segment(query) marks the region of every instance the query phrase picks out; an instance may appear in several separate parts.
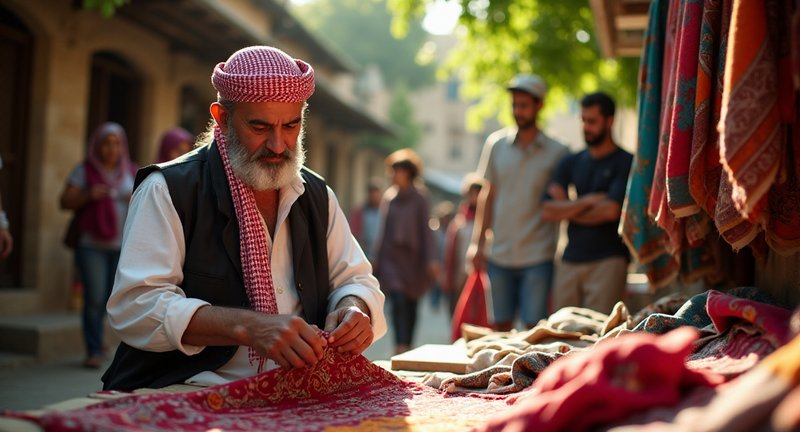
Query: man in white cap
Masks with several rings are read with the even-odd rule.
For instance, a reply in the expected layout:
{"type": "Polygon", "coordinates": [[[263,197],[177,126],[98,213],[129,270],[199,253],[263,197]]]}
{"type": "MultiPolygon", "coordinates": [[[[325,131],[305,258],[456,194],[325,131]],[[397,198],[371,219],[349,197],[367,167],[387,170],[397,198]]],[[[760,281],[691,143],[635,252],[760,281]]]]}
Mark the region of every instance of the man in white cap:
{"type": "Polygon", "coordinates": [[[508,87],[512,97],[512,108],[517,127],[499,130],[487,137],[477,171],[486,181],[479,198],[472,241],[467,254],[476,271],[487,270],[491,288],[492,321],[496,331],[512,330],[516,317],[528,328],[535,326],[540,319],[546,318],[548,297],[553,277],[553,262],[556,249],[558,224],[542,220],[542,198],[553,170],[560,160],[569,153],[567,148],[544,134],[537,126],[537,116],[543,105],[547,90],[544,80],[535,75],[520,74],[513,78],[508,87]]]}
{"type": "Polygon", "coordinates": [[[275,367],[304,367],[321,361],[326,348],[358,355],[387,331],[383,309],[384,299],[367,259],[350,232],[349,227],[336,198],[323,179],[304,167],[303,132],[306,102],[314,90],[314,71],[310,65],[273,47],[258,46],[241,49],[215,68],[211,79],[219,98],[210,108],[214,123],[205,140],[193,151],[173,161],[144,168],[138,173],[125,230],[115,285],[107,306],[111,324],[123,341],[103,379],[105,389],[157,388],[184,382],[207,385],[224,383],[275,367]]]}

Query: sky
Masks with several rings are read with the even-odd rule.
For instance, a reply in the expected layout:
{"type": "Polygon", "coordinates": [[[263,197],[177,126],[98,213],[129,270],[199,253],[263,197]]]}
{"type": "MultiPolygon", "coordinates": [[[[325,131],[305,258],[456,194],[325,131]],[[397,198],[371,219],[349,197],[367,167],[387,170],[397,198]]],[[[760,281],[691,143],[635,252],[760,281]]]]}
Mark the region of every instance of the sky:
{"type": "Polygon", "coordinates": [[[457,2],[453,1],[437,0],[436,2],[428,6],[426,16],[424,17],[422,25],[425,30],[432,34],[439,35],[448,34],[452,32],[457,24],[458,18],[461,12],[461,7],[457,2]]]}

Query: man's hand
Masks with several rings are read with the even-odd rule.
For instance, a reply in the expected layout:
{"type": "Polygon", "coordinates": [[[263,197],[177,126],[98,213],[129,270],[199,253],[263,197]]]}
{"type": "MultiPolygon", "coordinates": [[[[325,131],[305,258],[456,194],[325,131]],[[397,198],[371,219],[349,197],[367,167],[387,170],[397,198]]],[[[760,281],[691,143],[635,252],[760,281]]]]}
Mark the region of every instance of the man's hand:
{"type": "Polygon", "coordinates": [[[183,335],[181,343],[197,346],[213,346],[240,345],[252,347],[258,354],[274,361],[282,367],[302,367],[316,364],[322,359],[327,341],[320,335],[315,327],[305,322],[302,318],[292,315],[271,315],[255,311],[206,305],[197,309],[183,335]]]}
{"type": "Polygon", "coordinates": [[[322,359],[324,347],[327,345],[327,341],[317,333],[316,327],[308,324],[302,318],[292,315],[263,315],[265,319],[260,320],[260,325],[239,328],[235,331],[246,332],[248,335],[242,335],[250,340],[250,346],[261,355],[274,361],[282,367],[291,367],[300,368],[316,364],[322,359]]]}
{"type": "Polygon", "coordinates": [[[356,355],[360,354],[369,347],[373,340],[374,336],[370,318],[368,314],[369,309],[365,302],[356,296],[346,296],[339,303],[336,309],[329,314],[326,319],[325,331],[330,333],[327,341],[340,353],[350,353],[356,355]]]}
{"type": "Polygon", "coordinates": [[[481,247],[473,243],[469,245],[466,255],[467,262],[472,264],[472,271],[476,272],[480,272],[485,270],[486,266],[486,261],[485,256],[481,247]]]}

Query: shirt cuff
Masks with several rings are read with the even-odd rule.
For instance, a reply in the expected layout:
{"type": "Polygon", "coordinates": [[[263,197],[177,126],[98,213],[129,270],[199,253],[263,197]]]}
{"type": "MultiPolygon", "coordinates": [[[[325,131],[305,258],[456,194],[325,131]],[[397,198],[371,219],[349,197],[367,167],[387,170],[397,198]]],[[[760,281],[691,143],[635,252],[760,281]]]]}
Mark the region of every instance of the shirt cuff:
{"type": "Polygon", "coordinates": [[[369,313],[373,330],[373,342],[385,335],[387,331],[387,325],[383,311],[384,301],[382,293],[376,293],[371,289],[358,285],[353,284],[341,286],[330,294],[328,306],[328,313],[332,312],[343,298],[351,295],[357,297],[365,302],[369,309],[369,313]]]}
{"type": "Polygon", "coordinates": [[[164,322],[165,331],[168,339],[172,346],[176,349],[187,355],[194,355],[199,353],[206,347],[202,346],[184,345],[182,342],[182,338],[185,331],[194,314],[199,308],[210,304],[209,302],[194,298],[185,298],[178,301],[172,302],[168,307],[165,315],[164,322]]]}

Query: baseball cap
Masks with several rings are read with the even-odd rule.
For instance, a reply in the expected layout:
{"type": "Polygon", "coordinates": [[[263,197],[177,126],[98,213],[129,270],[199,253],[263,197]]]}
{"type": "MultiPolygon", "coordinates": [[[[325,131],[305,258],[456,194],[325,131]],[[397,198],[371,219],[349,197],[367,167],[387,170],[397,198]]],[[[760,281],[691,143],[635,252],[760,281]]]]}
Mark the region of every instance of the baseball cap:
{"type": "Polygon", "coordinates": [[[507,88],[510,91],[516,90],[528,93],[541,100],[543,100],[547,92],[547,87],[543,79],[537,75],[527,74],[518,74],[510,82],[507,88]]]}

